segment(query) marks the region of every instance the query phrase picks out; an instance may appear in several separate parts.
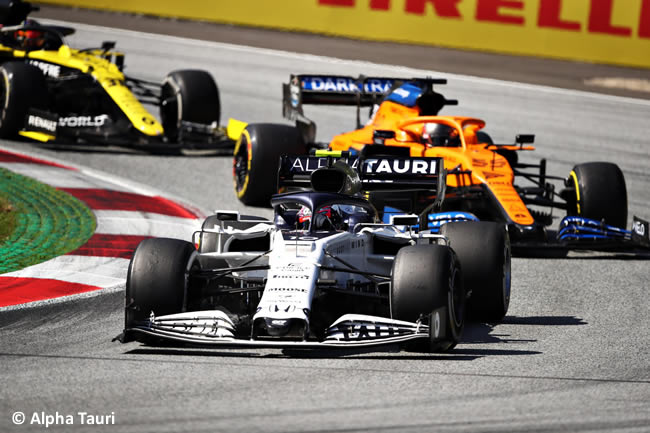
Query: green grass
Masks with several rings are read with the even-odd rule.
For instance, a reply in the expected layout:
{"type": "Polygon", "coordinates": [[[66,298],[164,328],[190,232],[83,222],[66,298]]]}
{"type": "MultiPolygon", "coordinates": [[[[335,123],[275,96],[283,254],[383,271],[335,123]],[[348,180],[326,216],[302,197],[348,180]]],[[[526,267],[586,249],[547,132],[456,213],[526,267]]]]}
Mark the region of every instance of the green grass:
{"type": "Polygon", "coordinates": [[[96,225],[94,214],[85,204],[67,193],[0,167],[0,195],[10,202],[13,209],[10,213],[14,222],[13,228],[0,241],[0,274],[16,271],[31,265],[37,264],[73,251],[83,245],[94,233],[96,225]]]}
{"type": "Polygon", "coordinates": [[[0,243],[7,239],[13,232],[15,228],[16,224],[16,210],[6,197],[0,195],[0,243]]]}

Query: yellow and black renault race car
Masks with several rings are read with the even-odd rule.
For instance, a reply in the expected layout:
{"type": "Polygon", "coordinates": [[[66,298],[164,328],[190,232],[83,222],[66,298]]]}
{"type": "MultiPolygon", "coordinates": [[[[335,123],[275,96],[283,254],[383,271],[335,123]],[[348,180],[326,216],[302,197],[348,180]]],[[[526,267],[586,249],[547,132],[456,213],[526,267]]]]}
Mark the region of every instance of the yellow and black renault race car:
{"type": "Polygon", "coordinates": [[[115,42],[104,42],[100,48],[74,49],[65,42],[65,37],[73,33],[75,29],[60,26],[42,25],[26,16],[36,8],[29,3],[18,0],[0,0],[0,133],[0,138],[12,138],[18,135],[42,142],[80,143],[125,145],[152,149],[169,148],[233,148],[234,142],[230,137],[238,137],[243,127],[236,121],[230,121],[227,128],[220,127],[220,102],[218,88],[211,74],[202,70],[179,70],[169,73],[162,83],[148,82],[123,75],[124,54],[113,51],[115,42]],[[160,121],[143,106],[152,105],[159,107],[160,121]]]}

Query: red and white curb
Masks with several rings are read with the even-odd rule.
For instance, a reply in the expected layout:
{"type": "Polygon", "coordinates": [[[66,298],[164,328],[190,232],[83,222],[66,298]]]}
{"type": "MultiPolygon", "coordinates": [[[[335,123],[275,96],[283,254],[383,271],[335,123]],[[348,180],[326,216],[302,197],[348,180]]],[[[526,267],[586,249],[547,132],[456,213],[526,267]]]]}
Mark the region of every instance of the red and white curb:
{"type": "Polygon", "coordinates": [[[21,308],[66,300],[75,297],[96,295],[100,290],[123,290],[129,261],[134,249],[141,240],[150,237],[169,237],[189,240],[205,218],[205,213],[196,207],[164,197],[158,191],[82,167],[75,167],[0,148],[0,166],[13,172],[32,178],[56,188],[67,192],[86,204],[94,213],[97,225],[95,233],[83,246],[67,254],[21,270],[0,275],[0,310],[21,308]]]}

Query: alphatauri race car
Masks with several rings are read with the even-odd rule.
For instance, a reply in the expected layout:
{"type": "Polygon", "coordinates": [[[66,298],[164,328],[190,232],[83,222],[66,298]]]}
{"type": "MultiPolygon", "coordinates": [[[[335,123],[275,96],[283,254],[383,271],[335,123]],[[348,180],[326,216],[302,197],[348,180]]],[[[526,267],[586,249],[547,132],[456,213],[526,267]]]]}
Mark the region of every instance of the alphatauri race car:
{"type": "Polygon", "coordinates": [[[200,70],[177,70],[167,75],[162,84],[137,79],[123,74],[124,55],[113,50],[115,42],[104,42],[100,48],[75,49],[66,44],[65,37],[75,32],[73,28],[41,24],[26,17],[35,8],[29,3],[18,0],[0,0],[0,122],[0,138],[24,137],[42,142],[105,144],[153,149],[232,148],[243,127],[241,122],[231,121],[227,128],[219,127],[220,103],[218,87],[210,73],[200,70]],[[160,107],[160,121],[145,108],[143,104],[160,107]]]}
{"type": "MultiPolygon", "coordinates": [[[[546,161],[542,159],[537,165],[519,162],[518,152],[533,150],[534,135],[518,135],[513,144],[495,144],[484,130],[485,121],[475,118],[437,115],[444,106],[458,104],[433,90],[434,85],[447,83],[445,79],[326,76],[320,75],[291,75],[289,83],[283,85],[283,112],[285,117],[296,122],[296,126],[268,124],[249,124],[234,149],[234,181],[236,194],[244,204],[265,206],[278,187],[271,181],[277,168],[269,163],[284,154],[306,154],[314,149],[326,149],[378,155],[441,157],[448,172],[445,201],[440,213],[428,215],[428,228],[436,230],[445,222],[463,220],[485,220],[506,224],[513,244],[521,254],[533,254],[542,249],[566,252],[569,248],[602,250],[649,248],[648,222],[634,217],[632,230],[627,231],[627,195],[623,173],[614,163],[594,162],[576,165],[566,178],[550,176],[546,171],[546,161]],[[357,129],[336,136],[328,143],[315,142],[315,123],[304,116],[303,108],[305,104],[350,105],[357,107],[357,129]],[[558,207],[567,213],[556,232],[547,229],[553,222],[553,213],[546,210],[558,207]],[[360,107],[372,107],[370,120],[363,126],[360,119],[360,107]],[[559,190],[552,181],[564,183],[559,190]]],[[[402,201],[410,198],[390,192],[373,194],[370,199],[387,220],[392,212],[402,212],[402,201]]]]}
{"type": "Polygon", "coordinates": [[[342,348],[397,344],[419,351],[448,351],[461,339],[467,307],[478,317],[498,321],[507,313],[510,297],[510,245],[505,225],[491,222],[463,222],[447,224],[437,233],[416,228],[430,210],[440,208],[441,200],[430,201],[419,216],[414,214],[394,216],[391,223],[380,223],[376,208],[362,196],[363,191],[389,190],[412,194],[425,191],[429,197],[445,189],[445,173],[441,159],[421,157],[358,157],[344,154],[340,156],[283,156],[278,181],[281,186],[297,187],[301,190],[273,196],[274,221],[222,210],[207,218],[192,242],[169,239],[146,239],[137,247],[129,266],[126,290],[125,330],[118,338],[123,342],[136,340],[149,344],[176,342],[200,345],[284,348],[342,348]]]}

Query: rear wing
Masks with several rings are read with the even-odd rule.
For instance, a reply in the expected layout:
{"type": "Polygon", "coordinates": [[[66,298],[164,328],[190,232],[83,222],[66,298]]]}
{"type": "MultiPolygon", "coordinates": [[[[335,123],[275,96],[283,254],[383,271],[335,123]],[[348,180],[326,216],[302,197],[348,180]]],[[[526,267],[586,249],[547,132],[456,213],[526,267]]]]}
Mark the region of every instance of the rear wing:
{"type": "MultiPolygon", "coordinates": [[[[357,77],[338,75],[291,75],[289,83],[283,84],[283,116],[290,120],[308,124],[313,123],[304,116],[303,105],[329,105],[356,106],[358,112],[361,107],[371,107],[381,102],[385,96],[405,83],[412,83],[422,88],[423,94],[436,95],[441,107],[445,105],[455,105],[459,102],[452,100],[447,100],[441,95],[433,91],[433,85],[447,84],[447,79],[421,78],[374,77],[361,76],[357,77]]],[[[359,113],[357,115],[357,123],[359,124],[359,113]]]]}
{"type": "Polygon", "coordinates": [[[321,151],[319,155],[309,156],[303,155],[299,156],[285,155],[281,156],[278,177],[278,188],[300,188],[331,192],[341,192],[349,194],[360,192],[423,192],[431,198],[430,205],[426,205],[427,210],[441,207],[446,187],[446,173],[442,158],[381,156],[366,158],[344,152],[321,151]],[[319,176],[313,176],[317,171],[319,176]]]}

